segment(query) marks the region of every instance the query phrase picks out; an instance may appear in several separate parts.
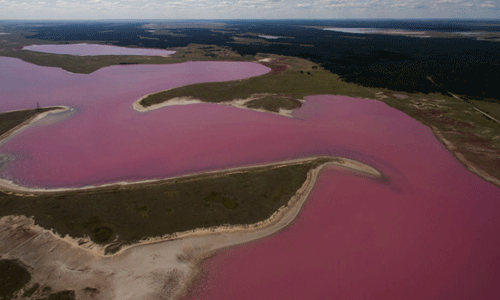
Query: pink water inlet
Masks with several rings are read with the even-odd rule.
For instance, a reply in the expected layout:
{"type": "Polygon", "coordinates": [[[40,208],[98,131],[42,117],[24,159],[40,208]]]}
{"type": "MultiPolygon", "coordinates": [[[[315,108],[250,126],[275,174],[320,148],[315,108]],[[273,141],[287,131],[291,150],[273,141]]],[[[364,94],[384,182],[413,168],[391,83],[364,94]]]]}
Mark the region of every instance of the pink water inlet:
{"type": "Polygon", "coordinates": [[[158,49],[140,48],[131,48],[108,45],[91,44],[82,43],[78,44],[36,45],[26,46],[22,49],[38,52],[57,54],[62,54],[80,56],[112,55],[131,55],[154,56],[167,56],[175,53],[175,51],[158,49]]]}
{"type": "Polygon", "coordinates": [[[384,180],[372,179],[338,168],[327,169],[320,176],[298,219],[282,232],[258,241],[221,252],[203,263],[204,273],[185,299],[496,299],[500,297],[500,189],[466,170],[435,138],[429,129],[406,115],[377,101],[329,95],[307,97],[307,102],[291,118],[214,104],[199,104],[167,107],[146,113],[135,112],[130,105],[142,95],[177,86],[206,81],[237,80],[266,73],[270,70],[256,63],[201,62],[162,66],[118,66],[105,68],[88,75],[70,74],[59,69],[39,67],[9,58],[0,58],[0,111],[34,107],[37,101],[44,105],[67,105],[76,109],[75,113],[55,123],[35,125],[15,136],[0,146],[0,152],[12,154],[16,159],[3,168],[1,176],[25,185],[50,187],[77,186],[115,181],[160,178],[196,172],[317,155],[332,155],[353,158],[377,168],[384,176],[384,180]]]}

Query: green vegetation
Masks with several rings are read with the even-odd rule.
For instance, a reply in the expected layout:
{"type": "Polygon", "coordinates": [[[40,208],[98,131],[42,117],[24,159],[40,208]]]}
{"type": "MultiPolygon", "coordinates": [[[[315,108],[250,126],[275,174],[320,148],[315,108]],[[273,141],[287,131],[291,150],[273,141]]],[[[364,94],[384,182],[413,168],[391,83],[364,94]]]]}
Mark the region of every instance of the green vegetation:
{"type": "Polygon", "coordinates": [[[63,291],[51,294],[47,297],[42,299],[43,300],[74,300],[75,298],[75,292],[73,291],[69,291],[69,290],[67,291],[63,291]]]}
{"type": "Polygon", "coordinates": [[[369,89],[342,81],[339,77],[311,62],[303,59],[291,57],[271,56],[272,61],[264,64],[273,69],[270,73],[260,76],[242,80],[223,82],[194,84],[165,91],[150,95],[141,101],[142,106],[149,106],[167,101],[172,98],[181,97],[192,97],[203,101],[216,103],[238,99],[245,99],[255,94],[270,94],[274,96],[261,99],[250,104],[254,107],[261,107],[275,112],[280,108],[296,107],[301,102],[291,99],[300,99],[307,95],[322,94],[348,95],[357,97],[374,98],[376,94],[369,89]]]}
{"type": "Polygon", "coordinates": [[[284,97],[274,96],[269,96],[250,101],[245,105],[249,108],[262,109],[273,112],[279,112],[280,108],[288,110],[293,110],[297,109],[301,107],[302,103],[296,99],[284,97]]]}
{"type": "Polygon", "coordinates": [[[221,193],[212,191],[207,195],[204,197],[204,201],[216,203],[220,203],[227,209],[233,209],[233,210],[237,208],[239,204],[238,205],[238,200],[235,198],[230,198],[223,195],[221,193]]]}
{"type": "Polygon", "coordinates": [[[31,275],[26,268],[22,266],[21,262],[16,260],[0,259],[0,300],[5,300],[12,299],[18,291],[22,289],[31,279],[31,275]]]}
{"type": "Polygon", "coordinates": [[[0,259],[0,300],[23,299],[52,300],[75,300],[75,292],[71,290],[67,290],[53,293],[51,286],[44,286],[41,290],[39,285],[37,282],[27,289],[26,286],[31,280],[31,276],[27,269],[23,266],[21,262],[17,260],[0,259]]]}
{"type": "Polygon", "coordinates": [[[327,161],[323,158],[312,162],[276,167],[262,167],[228,175],[221,174],[201,175],[173,180],[167,180],[152,184],[118,186],[79,191],[46,193],[33,196],[20,196],[9,193],[0,193],[0,216],[15,215],[33,216],[37,224],[45,228],[53,228],[57,233],[74,237],[90,236],[93,241],[104,244],[114,243],[107,249],[109,253],[119,250],[121,244],[132,243],[144,238],[160,236],[193,229],[228,224],[252,224],[266,219],[280,207],[287,204],[290,199],[303,184],[310,169],[327,161]]]}
{"type": "Polygon", "coordinates": [[[283,42],[279,42],[272,40],[268,40],[264,38],[260,38],[257,36],[254,38],[247,38],[236,36],[232,36],[233,41],[231,43],[241,44],[245,45],[246,44],[255,44],[268,46],[271,45],[291,45],[293,44],[283,42]]]}
{"type": "Polygon", "coordinates": [[[22,297],[27,298],[31,297],[39,288],[40,287],[38,283],[36,283],[31,287],[25,290],[23,294],[22,293],[22,297]]]}

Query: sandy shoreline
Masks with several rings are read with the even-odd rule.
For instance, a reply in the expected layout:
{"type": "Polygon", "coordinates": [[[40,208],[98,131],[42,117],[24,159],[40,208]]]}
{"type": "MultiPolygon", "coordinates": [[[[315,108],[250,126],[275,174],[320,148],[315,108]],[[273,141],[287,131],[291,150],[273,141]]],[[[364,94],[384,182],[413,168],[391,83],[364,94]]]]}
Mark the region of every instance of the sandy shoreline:
{"type": "MultiPolygon", "coordinates": [[[[253,241],[274,233],[284,228],[294,220],[312,190],[321,171],[327,166],[340,166],[371,177],[382,177],[380,173],[371,167],[350,159],[337,158],[332,162],[328,162],[309,171],[305,182],[288,203],[280,208],[267,219],[257,223],[248,225],[238,225],[196,229],[155,238],[150,238],[124,248],[112,256],[103,256],[103,247],[81,245],[79,240],[68,237],[61,237],[48,230],[35,225],[33,220],[22,216],[11,216],[0,218],[0,255],[5,258],[19,258],[32,269],[34,282],[50,285],[55,290],[74,289],[79,299],[157,299],[160,294],[171,300],[184,293],[197,274],[202,259],[221,249],[253,241]],[[100,292],[90,297],[84,288],[98,286],[100,292]],[[139,288],[148,285],[148,289],[139,288]]],[[[210,173],[216,177],[262,166],[258,165],[210,173]]],[[[307,158],[284,162],[264,165],[279,167],[295,163],[304,163],[316,158],[307,158]]]]}

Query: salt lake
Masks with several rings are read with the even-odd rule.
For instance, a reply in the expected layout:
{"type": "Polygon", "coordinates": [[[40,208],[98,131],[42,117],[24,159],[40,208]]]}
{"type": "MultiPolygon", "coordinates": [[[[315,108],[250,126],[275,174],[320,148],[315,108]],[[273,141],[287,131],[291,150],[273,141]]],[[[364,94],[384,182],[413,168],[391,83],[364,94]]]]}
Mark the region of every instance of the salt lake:
{"type": "Polygon", "coordinates": [[[118,181],[156,178],[319,155],[341,156],[359,160],[378,169],[384,176],[383,180],[366,178],[346,170],[331,168],[323,172],[298,219],[285,230],[267,238],[220,252],[203,263],[204,272],[185,299],[494,299],[500,295],[500,238],[500,189],[469,172],[445,149],[428,128],[403,113],[374,100],[328,95],[307,97],[307,102],[291,118],[214,104],[198,104],[165,107],[145,114],[132,110],[132,103],[143,95],[179,86],[201,82],[237,80],[268,73],[269,69],[261,64],[245,62],[193,62],[171,65],[135,65],[106,67],[88,75],[70,74],[60,69],[36,66],[16,59],[0,57],[0,111],[34,108],[37,102],[44,106],[65,105],[74,108],[73,114],[52,122],[34,124],[0,146],[0,151],[16,158],[1,170],[0,176],[26,186],[56,187],[79,186],[118,181]]]}

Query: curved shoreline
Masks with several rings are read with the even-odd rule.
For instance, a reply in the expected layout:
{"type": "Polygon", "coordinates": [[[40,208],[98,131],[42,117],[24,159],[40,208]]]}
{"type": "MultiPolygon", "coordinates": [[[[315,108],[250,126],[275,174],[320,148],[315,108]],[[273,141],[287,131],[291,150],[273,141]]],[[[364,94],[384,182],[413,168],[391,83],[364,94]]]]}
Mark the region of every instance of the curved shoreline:
{"type": "Polygon", "coordinates": [[[218,251],[231,247],[251,242],[271,235],[285,228],[295,220],[314,187],[320,174],[325,168],[333,166],[339,166],[361,174],[362,175],[381,179],[383,175],[373,168],[357,161],[341,158],[347,160],[347,162],[338,162],[332,161],[324,163],[308,172],[306,180],[287,204],[281,207],[268,218],[260,222],[248,225],[241,225],[223,226],[213,229],[210,228],[206,229],[194,230],[192,234],[189,232],[184,232],[179,234],[178,238],[187,238],[199,235],[215,235],[223,233],[238,234],[246,234],[257,233],[257,237],[241,237],[231,244],[226,245],[220,244],[215,247],[196,256],[193,260],[195,266],[191,275],[186,279],[182,289],[170,299],[177,299],[186,294],[188,288],[196,279],[198,275],[203,261],[218,251]]]}
{"type": "MultiPolygon", "coordinates": [[[[186,293],[188,287],[198,274],[201,261],[215,252],[225,248],[250,242],[273,234],[286,227],[295,219],[316,183],[317,178],[326,167],[336,166],[348,169],[370,177],[379,178],[383,175],[370,166],[350,159],[332,158],[333,161],[326,162],[310,170],[304,183],[286,205],[282,206],[268,218],[257,223],[246,225],[226,225],[208,228],[201,228],[143,240],[138,243],[124,247],[113,255],[104,256],[104,247],[95,245],[81,245],[81,239],[76,240],[68,236],[62,237],[47,229],[42,228],[34,224],[34,220],[23,216],[9,216],[0,218],[0,241],[0,255],[6,258],[16,258],[33,267],[33,278],[44,284],[53,285],[56,291],[59,286],[58,279],[48,279],[46,272],[51,272],[60,276],[66,276],[67,281],[63,289],[71,289],[83,293],[83,288],[91,285],[83,274],[87,275],[105,272],[114,275],[105,279],[96,278],[91,280],[103,280],[102,286],[108,286],[109,290],[101,292],[96,299],[155,299],[151,294],[160,292],[156,290],[144,290],[135,285],[145,284],[141,281],[137,283],[137,276],[144,273],[142,280],[149,280],[146,274],[152,274],[151,266],[161,265],[162,274],[176,283],[165,292],[162,286],[153,285],[153,289],[161,288],[169,299],[175,299],[186,293]],[[39,249],[51,249],[46,252],[33,254],[39,249]],[[87,266],[82,270],[82,265],[87,266]],[[73,270],[79,270],[76,274],[73,270]]],[[[295,163],[304,163],[317,158],[305,158],[286,162],[268,164],[267,166],[280,167],[295,163]]],[[[240,172],[257,167],[251,166],[225,171],[212,172],[211,175],[218,176],[240,172]]],[[[54,278],[58,276],[48,276],[54,278]]]]}
{"type": "MultiPolygon", "coordinates": [[[[296,209],[293,205],[300,205],[299,209],[308,197],[310,192],[314,186],[321,171],[328,166],[335,166],[345,168],[359,173],[365,176],[377,178],[381,178],[383,175],[375,169],[367,165],[357,161],[345,158],[320,156],[316,157],[311,157],[261,165],[250,166],[211,172],[207,172],[213,176],[226,176],[255,169],[269,167],[278,168],[298,164],[308,163],[321,158],[332,159],[311,170],[307,173],[307,177],[302,186],[297,190],[295,195],[290,199],[286,205],[279,208],[268,218],[262,221],[256,223],[245,225],[227,225],[205,228],[199,228],[186,231],[169,234],[159,237],[149,238],[142,240],[135,244],[123,247],[117,253],[107,256],[112,256],[120,253],[132,247],[174,240],[207,235],[216,235],[222,233],[234,233],[258,230],[263,230],[273,226],[275,222],[278,222],[287,216],[288,212],[296,209]]],[[[174,180],[180,178],[187,178],[189,180],[190,175],[175,177],[167,180],[174,180]]],[[[290,221],[294,219],[298,212],[297,210],[290,221]]],[[[198,175],[192,175],[194,178],[198,175]]],[[[206,175],[202,173],[199,175],[206,175]]],[[[274,231],[269,234],[276,232],[274,231]]]]}

